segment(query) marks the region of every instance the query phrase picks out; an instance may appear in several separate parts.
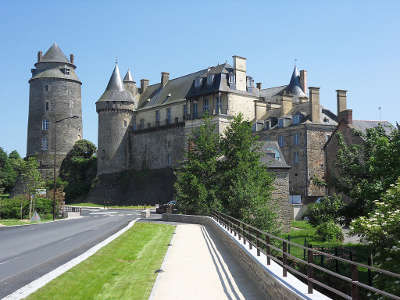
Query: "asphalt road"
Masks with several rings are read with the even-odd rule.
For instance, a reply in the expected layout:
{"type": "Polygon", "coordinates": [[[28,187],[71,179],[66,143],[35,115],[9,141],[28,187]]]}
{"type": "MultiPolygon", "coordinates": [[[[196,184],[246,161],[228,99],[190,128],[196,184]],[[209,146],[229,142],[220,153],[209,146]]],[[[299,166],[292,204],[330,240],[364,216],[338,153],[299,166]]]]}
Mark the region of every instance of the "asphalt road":
{"type": "Polygon", "coordinates": [[[131,210],[86,210],[81,213],[84,217],[77,219],[64,220],[55,222],[16,227],[0,227],[0,299],[79,255],[125,226],[132,220],[139,217],[139,212],[131,210]]]}

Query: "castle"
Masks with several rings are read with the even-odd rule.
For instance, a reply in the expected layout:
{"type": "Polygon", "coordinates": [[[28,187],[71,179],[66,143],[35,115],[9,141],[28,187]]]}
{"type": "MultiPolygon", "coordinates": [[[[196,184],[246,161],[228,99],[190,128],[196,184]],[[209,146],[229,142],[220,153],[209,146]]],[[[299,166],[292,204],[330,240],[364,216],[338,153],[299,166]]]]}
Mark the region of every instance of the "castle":
{"type": "MultiPolygon", "coordinates": [[[[294,68],[289,84],[277,87],[263,88],[260,82],[256,84],[247,71],[246,58],[233,55],[233,65],[225,63],[203,69],[187,75],[171,79],[168,72],[162,72],[160,82],[150,85],[147,79],[141,79],[138,87],[130,71],[122,78],[117,63],[105,90],[95,104],[98,115],[98,165],[97,172],[99,176],[116,173],[126,170],[155,170],[179,167],[188,148],[187,139],[193,129],[201,125],[204,114],[211,115],[217,131],[222,134],[235,115],[242,113],[244,118],[252,122],[254,134],[258,135],[262,141],[277,141],[280,149],[267,149],[268,155],[273,156],[275,160],[284,159],[291,167],[289,171],[290,195],[306,203],[326,194],[326,188],[317,183],[325,176],[325,154],[323,146],[337,126],[337,115],[320,105],[319,87],[307,87],[307,71],[294,68]]],[[[30,104],[28,128],[28,155],[37,155],[42,171],[46,175],[53,165],[54,151],[57,147],[57,167],[76,141],[82,137],[81,98],[80,91],[81,83],[76,74],[73,54],[68,60],[55,43],[43,56],[40,51],[30,82],[30,104]],[[55,141],[55,132],[60,138],[55,141]]],[[[346,109],[346,90],[337,90],[338,113],[346,109]]]]}

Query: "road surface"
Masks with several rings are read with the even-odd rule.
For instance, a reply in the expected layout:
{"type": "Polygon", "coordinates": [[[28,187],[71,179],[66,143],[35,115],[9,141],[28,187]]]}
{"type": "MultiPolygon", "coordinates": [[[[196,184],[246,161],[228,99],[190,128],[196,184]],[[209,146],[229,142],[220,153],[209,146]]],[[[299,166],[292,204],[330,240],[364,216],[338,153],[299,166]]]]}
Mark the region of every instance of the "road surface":
{"type": "Polygon", "coordinates": [[[139,212],[131,210],[85,210],[81,213],[84,217],[77,219],[64,220],[55,222],[16,227],[0,227],[0,299],[79,255],[125,226],[132,220],[139,217],[139,212]]]}

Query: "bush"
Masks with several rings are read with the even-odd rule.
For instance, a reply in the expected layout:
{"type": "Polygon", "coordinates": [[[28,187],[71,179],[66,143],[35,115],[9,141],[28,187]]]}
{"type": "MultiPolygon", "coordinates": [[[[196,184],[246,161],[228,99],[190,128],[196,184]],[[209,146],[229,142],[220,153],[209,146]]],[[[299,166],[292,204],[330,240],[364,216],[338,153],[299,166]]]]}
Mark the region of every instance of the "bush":
{"type": "Polygon", "coordinates": [[[343,241],[344,238],[343,233],[341,227],[337,225],[331,220],[332,221],[325,222],[321,224],[316,227],[316,233],[319,238],[320,239],[324,241],[343,241]]]}
{"type": "Polygon", "coordinates": [[[0,200],[0,218],[4,219],[17,218],[21,218],[21,201],[22,203],[22,216],[23,218],[29,214],[29,202],[26,198],[22,196],[17,196],[19,197],[9,198],[5,198],[0,200]]]}
{"type": "Polygon", "coordinates": [[[320,202],[316,203],[310,204],[304,216],[308,218],[310,223],[315,226],[316,226],[329,221],[340,222],[341,220],[341,211],[343,207],[343,203],[341,197],[336,195],[328,196],[321,198],[320,202]]]}
{"type": "Polygon", "coordinates": [[[53,203],[52,199],[36,197],[34,201],[35,205],[34,208],[40,216],[42,218],[46,217],[44,216],[52,215],[52,207],[53,203]]]}

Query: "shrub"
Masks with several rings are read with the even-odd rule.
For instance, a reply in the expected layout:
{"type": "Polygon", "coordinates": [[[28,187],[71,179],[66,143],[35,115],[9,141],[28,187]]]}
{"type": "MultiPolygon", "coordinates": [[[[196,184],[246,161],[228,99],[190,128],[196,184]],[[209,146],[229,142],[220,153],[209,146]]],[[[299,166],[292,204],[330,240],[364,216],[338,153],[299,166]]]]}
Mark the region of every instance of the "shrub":
{"type": "Polygon", "coordinates": [[[328,196],[321,198],[320,202],[315,202],[317,203],[310,204],[304,216],[308,218],[309,222],[313,225],[316,226],[329,221],[333,221],[337,222],[340,221],[341,211],[343,207],[343,203],[341,197],[336,195],[328,196]]]}
{"type": "Polygon", "coordinates": [[[322,223],[316,227],[316,233],[319,238],[320,239],[324,241],[343,241],[344,238],[343,233],[341,227],[335,224],[334,221],[330,220],[330,221],[322,223]]]}
{"type": "Polygon", "coordinates": [[[34,211],[35,209],[42,219],[43,218],[48,215],[52,215],[52,207],[53,203],[52,199],[36,197],[34,201],[35,201],[35,204],[34,211]]]}
{"type": "Polygon", "coordinates": [[[4,219],[15,218],[21,218],[21,202],[22,204],[22,218],[26,217],[29,213],[29,202],[25,197],[21,196],[16,196],[18,197],[10,198],[5,198],[0,200],[0,218],[4,219]]]}

